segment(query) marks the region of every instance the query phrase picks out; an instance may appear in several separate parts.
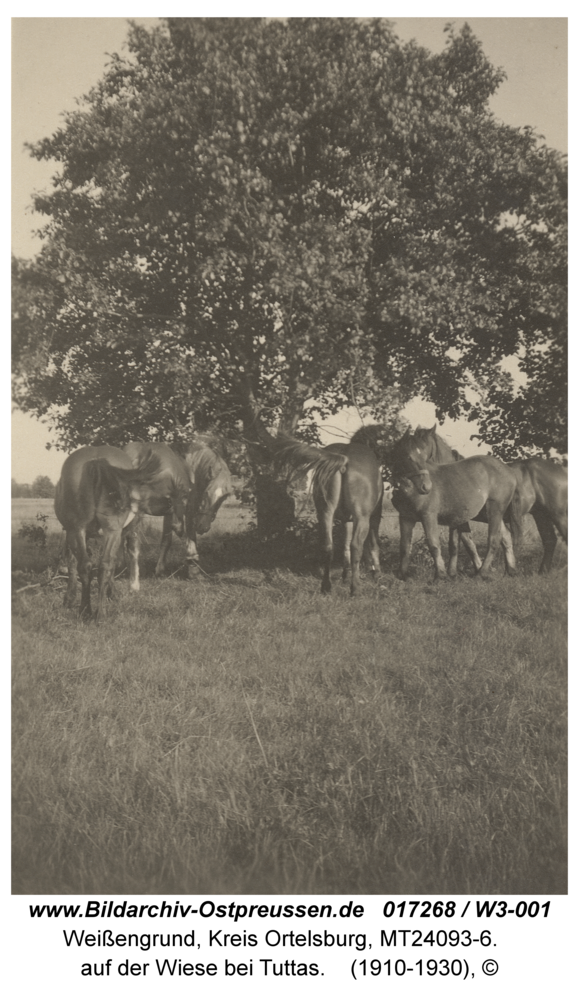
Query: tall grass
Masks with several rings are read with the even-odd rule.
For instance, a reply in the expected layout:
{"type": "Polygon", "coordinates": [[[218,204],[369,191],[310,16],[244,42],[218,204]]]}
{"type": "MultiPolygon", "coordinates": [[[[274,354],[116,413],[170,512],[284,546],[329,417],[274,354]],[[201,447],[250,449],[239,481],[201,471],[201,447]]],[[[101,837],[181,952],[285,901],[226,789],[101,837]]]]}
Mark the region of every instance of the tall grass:
{"type": "MultiPolygon", "coordinates": [[[[512,581],[499,568],[490,584],[464,575],[453,584],[431,585],[432,569],[418,547],[414,577],[404,584],[394,577],[395,541],[385,542],[382,587],[365,580],[360,598],[352,601],[338,580],[329,599],[319,594],[308,538],[275,549],[244,533],[207,539],[203,565],[212,574],[195,580],[150,578],[156,540],[145,550],[143,591],[132,598],[120,579],[118,599],[104,627],[82,624],[63,605],[55,584],[16,594],[14,620],[14,891],[18,893],[561,893],[566,891],[566,719],[565,572],[562,566],[547,580],[531,572],[537,553],[523,557],[521,575],[512,581]]],[[[30,550],[17,541],[14,560],[21,570],[30,550]]],[[[57,538],[50,538],[47,559],[54,558],[57,538]]]]}

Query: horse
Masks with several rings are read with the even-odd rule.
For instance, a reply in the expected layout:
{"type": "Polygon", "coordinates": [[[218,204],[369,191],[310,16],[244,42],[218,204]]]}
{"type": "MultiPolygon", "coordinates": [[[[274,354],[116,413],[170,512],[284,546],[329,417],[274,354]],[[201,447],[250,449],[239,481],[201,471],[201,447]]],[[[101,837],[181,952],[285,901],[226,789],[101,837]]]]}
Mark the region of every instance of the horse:
{"type": "Polygon", "coordinates": [[[201,440],[194,440],[186,445],[148,444],[137,442],[127,445],[124,450],[135,460],[149,447],[161,457],[163,473],[172,490],[173,504],[163,508],[160,504],[144,513],[164,515],[161,549],[155,572],[158,577],[165,572],[167,555],[171,546],[173,533],[186,539],[186,559],[189,578],[199,570],[199,559],[197,545],[197,534],[204,534],[209,530],[223,502],[233,491],[231,477],[227,464],[218,452],[201,440]]]}
{"type": "Polygon", "coordinates": [[[273,462],[278,468],[289,467],[302,472],[313,470],[312,489],[318,520],[322,553],[323,575],[320,592],[328,595],[331,591],[330,571],[333,553],[332,533],[334,518],[337,517],[347,525],[342,578],[345,582],[351,567],[351,597],[359,592],[360,579],[359,566],[366,540],[375,580],[379,577],[380,568],[378,535],[382,509],[383,483],[379,464],[372,450],[363,445],[337,442],[322,449],[299,442],[286,435],[277,435],[278,449],[273,462]]]}
{"type": "MultiPolygon", "coordinates": [[[[149,495],[159,470],[159,459],[148,451],[135,468],[121,449],[106,445],[81,447],[65,460],[55,494],[55,513],[65,531],[68,553],[69,575],[65,606],[72,607],[76,597],[78,571],[82,586],[80,616],[87,618],[91,616],[90,587],[93,568],[87,547],[87,537],[103,534],[104,540],[98,570],[99,591],[96,619],[97,623],[103,622],[105,596],[111,596],[116,556],[123,537],[149,495]]],[[[137,554],[129,541],[129,574],[131,590],[139,590],[137,554]]]]}
{"type": "MultiPolygon", "coordinates": [[[[385,468],[390,469],[394,465],[394,473],[403,471],[405,466],[400,467],[401,460],[406,457],[404,452],[400,453],[400,446],[406,443],[410,435],[409,427],[401,440],[392,445],[389,433],[383,424],[372,424],[361,427],[351,438],[351,443],[366,444],[375,454],[378,460],[385,468]]],[[[429,444],[428,454],[423,461],[428,460],[442,464],[463,458],[458,453],[450,449],[439,436],[435,434],[434,451],[429,444]]],[[[462,525],[458,535],[468,552],[476,571],[480,569],[482,563],[471,534],[469,524],[462,525]]],[[[450,554],[449,575],[454,577],[458,569],[458,548],[455,529],[450,528],[449,533],[449,548],[450,554]]],[[[400,534],[403,535],[402,516],[400,515],[400,534]]],[[[416,436],[421,431],[419,427],[416,436]]],[[[410,545],[412,532],[410,532],[410,545]]]]}
{"type": "Polygon", "coordinates": [[[550,571],[557,541],[553,525],[557,528],[566,544],[568,539],[568,476],[567,469],[556,463],[541,458],[531,458],[512,462],[509,466],[517,476],[523,513],[529,513],[534,519],[543,544],[544,552],[539,571],[542,574],[550,571]]]}
{"type": "Polygon", "coordinates": [[[499,543],[504,547],[508,575],[514,575],[516,569],[513,542],[518,543],[522,530],[522,518],[517,475],[504,464],[491,456],[474,456],[444,465],[426,463],[420,471],[398,475],[392,501],[400,514],[401,537],[400,544],[401,557],[400,574],[403,580],[407,578],[413,528],[417,520],[421,521],[434,563],[436,579],[445,579],[447,575],[441,553],[439,539],[439,523],[461,531],[468,520],[481,520],[488,523],[488,549],[479,571],[481,578],[487,578],[499,543]],[[513,537],[503,528],[503,519],[508,513],[513,537]]]}
{"type": "Polygon", "coordinates": [[[208,532],[222,504],[233,491],[233,487],[230,472],[225,460],[217,449],[218,444],[211,448],[201,439],[190,441],[183,449],[184,461],[196,485],[195,496],[188,512],[188,524],[193,528],[193,542],[195,533],[202,534],[208,532]]]}
{"type": "MultiPolygon", "coordinates": [[[[522,515],[530,514],[535,521],[544,547],[544,553],[539,572],[545,573],[550,571],[557,540],[553,525],[557,528],[567,544],[567,501],[568,479],[567,469],[558,464],[541,458],[520,459],[508,464],[517,478],[522,515]]],[[[411,435],[409,431],[392,447],[389,458],[396,472],[408,471],[413,472],[419,471],[428,462],[446,464],[464,459],[459,453],[449,447],[437,433],[435,424],[432,428],[419,428],[411,435]]],[[[464,544],[468,547],[467,540],[471,536],[462,535],[464,544]]],[[[475,551],[474,542],[470,541],[475,551]]]]}
{"type": "MultiPolygon", "coordinates": [[[[163,528],[160,552],[155,570],[155,576],[163,576],[166,566],[166,557],[171,545],[173,532],[180,538],[186,534],[186,515],[196,491],[195,482],[190,476],[189,471],[183,460],[166,443],[146,443],[138,441],[129,443],[123,447],[123,451],[129,458],[133,466],[137,467],[148,451],[159,459],[159,471],[155,484],[155,489],[141,506],[141,513],[163,517],[163,528]]],[[[132,549],[138,554],[139,546],[137,530],[137,522],[133,522],[130,532],[132,549]]],[[[187,556],[196,555],[195,544],[187,538],[187,556]]]]}

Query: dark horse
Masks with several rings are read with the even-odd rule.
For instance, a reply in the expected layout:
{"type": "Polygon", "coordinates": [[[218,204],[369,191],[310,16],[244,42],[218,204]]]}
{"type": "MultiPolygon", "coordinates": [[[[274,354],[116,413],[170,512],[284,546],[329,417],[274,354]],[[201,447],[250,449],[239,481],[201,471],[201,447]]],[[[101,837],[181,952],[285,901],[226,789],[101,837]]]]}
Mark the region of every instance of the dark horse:
{"type": "MultiPolygon", "coordinates": [[[[426,462],[444,465],[463,460],[463,456],[449,446],[436,432],[436,424],[432,429],[419,428],[412,434],[408,428],[405,434],[392,446],[387,455],[387,463],[395,477],[405,473],[414,473],[425,467],[426,462]]],[[[466,522],[458,528],[449,528],[449,560],[448,575],[454,578],[457,574],[459,546],[461,539],[477,572],[483,566],[469,526],[466,522]]],[[[404,515],[400,514],[401,556],[402,563],[402,538],[405,537],[405,545],[411,546],[412,530],[408,524],[402,525],[404,515]],[[406,538],[410,533],[410,541],[406,538]]],[[[504,545],[508,547],[509,541],[504,533],[506,529],[502,524],[501,535],[504,545]]]]}
{"type": "Polygon", "coordinates": [[[284,435],[277,438],[279,448],[274,461],[278,467],[289,467],[302,472],[313,470],[313,495],[319,524],[323,566],[322,593],[327,594],[331,591],[330,573],[333,551],[333,524],[335,516],[346,524],[346,535],[343,574],[344,581],[351,565],[351,596],[358,594],[360,581],[359,567],[366,539],[375,579],[380,573],[378,534],[382,509],[383,485],[380,466],[373,452],[367,446],[348,443],[333,444],[321,449],[296,441],[284,435]]]}
{"type": "Polygon", "coordinates": [[[400,574],[404,580],[408,574],[408,569],[413,528],[418,519],[422,522],[430,552],[434,562],[436,579],[444,579],[447,575],[441,553],[439,539],[439,524],[462,530],[469,520],[482,520],[488,524],[488,550],[479,572],[482,578],[488,577],[494,556],[500,543],[504,546],[508,574],[512,575],[516,571],[513,544],[520,539],[522,522],[517,475],[497,459],[490,456],[474,456],[447,465],[425,464],[421,471],[398,476],[392,502],[400,514],[401,546],[400,574]],[[503,520],[508,510],[513,537],[504,528],[503,520]]]}
{"type": "MultiPolygon", "coordinates": [[[[159,460],[148,451],[136,469],[122,449],[104,445],[84,447],[75,452],[65,460],[55,494],[55,514],[66,532],[69,568],[69,580],[64,604],[70,608],[75,602],[77,584],[77,569],[82,583],[80,614],[84,618],[91,615],[90,592],[92,565],[87,548],[87,537],[103,534],[104,540],[98,571],[99,590],[96,620],[98,624],[104,617],[104,601],[111,593],[116,556],[124,534],[148,497],[159,470],[159,460]]],[[[130,588],[134,590],[138,589],[138,566],[136,554],[129,543],[130,588]]]]}
{"type": "Polygon", "coordinates": [[[567,469],[556,463],[543,459],[531,458],[524,460],[517,460],[509,465],[517,477],[523,513],[530,513],[534,519],[544,547],[544,553],[539,572],[545,573],[550,571],[557,541],[554,525],[567,545],[568,535],[568,476],[567,469]]]}
{"type": "MultiPolygon", "coordinates": [[[[531,514],[537,526],[544,548],[544,554],[540,569],[542,574],[550,570],[556,545],[555,525],[567,544],[567,502],[568,480],[567,470],[559,464],[538,458],[530,458],[509,463],[508,467],[513,471],[517,479],[522,515],[531,514]]],[[[418,428],[412,435],[408,432],[394,445],[390,453],[390,460],[396,472],[417,472],[429,462],[445,464],[461,460],[462,456],[448,446],[436,432],[436,425],[430,429],[418,428]]],[[[467,536],[463,535],[463,542],[467,545],[467,536]]]]}
{"type": "Polygon", "coordinates": [[[198,567],[198,555],[195,536],[208,532],[219,511],[220,507],[233,491],[233,486],[229,469],[219,450],[219,442],[212,437],[208,437],[212,446],[207,445],[202,437],[187,444],[183,450],[184,461],[195,486],[188,505],[186,518],[188,546],[187,557],[190,576],[198,567]]]}
{"type": "MultiPolygon", "coordinates": [[[[141,463],[148,452],[153,454],[159,459],[159,470],[155,483],[155,490],[141,506],[141,513],[163,517],[163,529],[160,553],[155,570],[155,575],[160,577],[164,573],[167,553],[171,545],[173,531],[179,537],[184,537],[186,513],[195,491],[194,483],[184,462],[166,443],[154,443],[132,442],[124,446],[123,450],[135,468],[141,463]]],[[[132,547],[138,558],[139,545],[137,527],[137,522],[133,522],[130,531],[132,547]]]]}
{"type": "Polygon", "coordinates": [[[150,449],[161,459],[161,479],[165,485],[160,496],[151,498],[150,506],[142,508],[144,512],[153,515],[164,516],[161,548],[155,572],[158,577],[165,572],[167,555],[171,545],[173,533],[186,539],[186,560],[190,577],[200,567],[196,541],[197,535],[206,533],[215,519],[221,505],[232,491],[231,477],[225,461],[217,452],[201,441],[194,441],[179,449],[178,445],[134,443],[127,445],[124,449],[134,462],[140,460],[146,449],[150,449]]]}

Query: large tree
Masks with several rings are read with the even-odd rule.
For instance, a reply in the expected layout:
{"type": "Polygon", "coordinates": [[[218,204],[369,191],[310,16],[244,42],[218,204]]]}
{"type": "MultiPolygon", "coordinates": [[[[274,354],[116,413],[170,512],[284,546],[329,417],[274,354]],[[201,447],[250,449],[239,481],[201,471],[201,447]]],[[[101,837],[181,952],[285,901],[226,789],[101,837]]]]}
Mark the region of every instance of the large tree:
{"type": "Polygon", "coordinates": [[[418,392],[435,403],[441,415],[476,414],[490,443],[513,448],[532,445],[564,449],[565,238],[564,161],[529,129],[513,129],[495,120],[487,102],[501,82],[469,28],[450,34],[442,55],[399,41],[386,19],[170,19],[154,32],[131,26],[127,56],[113,56],[104,77],[54,135],[31,148],[34,156],[59,162],[51,192],[35,198],[35,208],[48,216],[44,247],[33,265],[17,265],[17,396],[23,408],[52,415],[65,445],[140,436],[172,437],[215,422],[226,430],[242,420],[246,438],[264,441],[264,423],[294,430],[309,400],[327,414],[349,401],[352,390],[361,404],[400,401],[418,392]],[[519,397],[500,366],[505,357],[517,355],[528,380],[519,397]],[[474,410],[468,398],[472,387],[483,395],[474,410]]]}

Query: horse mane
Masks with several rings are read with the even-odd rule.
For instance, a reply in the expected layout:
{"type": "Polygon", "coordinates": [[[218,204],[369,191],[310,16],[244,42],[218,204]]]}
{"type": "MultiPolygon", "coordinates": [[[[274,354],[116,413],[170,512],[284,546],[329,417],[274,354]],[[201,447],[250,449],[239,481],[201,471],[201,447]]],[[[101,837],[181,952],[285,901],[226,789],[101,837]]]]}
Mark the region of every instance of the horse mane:
{"type": "MultiPolygon", "coordinates": [[[[186,497],[194,486],[194,482],[190,475],[189,470],[184,460],[180,459],[183,468],[172,468],[170,474],[170,482],[171,488],[170,493],[171,497],[180,498],[186,497]]],[[[180,458],[180,456],[175,457],[180,458]]]]}
{"type": "Polygon", "coordinates": [[[445,464],[455,460],[453,454],[452,448],[436,433],[434,428],[423,428],[419,426],[411,436],[407,440],[411,441],[412,437],[418,442],[425,445],[430,449],[427,457],[427,461],[437,464],[445,464]]]}
{"type": "Polygon", "coordinates": [[[384,427],[379,424],[371,424],[369,425],[361,426],[352,436],[349,443],[365,445],[372,448],[384,432],[384,427]]]}
{"type": "Polygon", "coordinates": [[[186,463],[193,473],[199,494],[203,493],[209,484],[220,476],[226,479],[228,492],[231,492],[231,479],[229,469],[224,459],[214,449],[199,441],[193,441],[187,446],[185,458],[186,463]]]}
{"type": "Polygon", "coordinates": [[[325,497],[328,484],[337,472],[344,473],[347,467],[347,456],[338,452],[329,452],[303,442],[298,441],[285,434],[278,434],[276,441],[277,452],[274,456],[274,467],[280,472],[292,470],[296,472],[306,473],[313,470],[314,474],[312,484],[314,488],[319,488],[325,497]]]}
{"type": "Polygon", "coordinates": [[[210,449],[226,463],[227,463],[229,456],[227,445],[223,438],[214,431],[206,431],[202,432],[196,432],[191,444],[196,446],[200,445],[210,449]]]}

